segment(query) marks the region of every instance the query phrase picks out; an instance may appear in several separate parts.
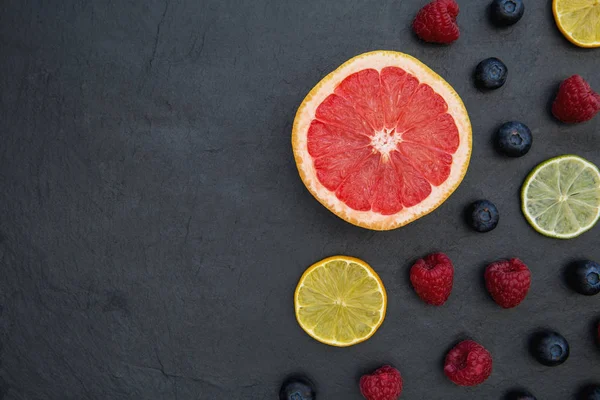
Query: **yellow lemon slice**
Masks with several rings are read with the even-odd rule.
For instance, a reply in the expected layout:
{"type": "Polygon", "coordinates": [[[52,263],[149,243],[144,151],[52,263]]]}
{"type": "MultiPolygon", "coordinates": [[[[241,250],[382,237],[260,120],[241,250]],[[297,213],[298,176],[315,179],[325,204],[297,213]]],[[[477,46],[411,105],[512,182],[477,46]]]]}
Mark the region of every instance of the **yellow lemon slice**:
{"type": "Polygon", "coordinates": [[[589,48],[600,47],[600,0],[553,0],[553,12],[557,26],[566,38],[577,46],[589,48]]]}
{"type": "Polygon", "coordinates": [[[312,337],[322,343],[339,347],[346,347],[365,341],[375,333],[382,323],[386,315],[387,296],[382,281],[374,270],[362,260],[345,256],[335,256],[317,262],[305,271],[298,284],[295,292],[294,301],[296,318],[301,327],[312,337]]]}

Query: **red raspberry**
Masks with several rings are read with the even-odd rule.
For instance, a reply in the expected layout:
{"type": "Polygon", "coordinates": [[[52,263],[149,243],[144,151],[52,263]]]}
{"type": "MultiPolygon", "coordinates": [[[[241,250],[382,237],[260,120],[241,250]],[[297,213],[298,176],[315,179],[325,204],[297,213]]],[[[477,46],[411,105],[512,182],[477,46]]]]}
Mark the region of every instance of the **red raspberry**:
{"type": "Polygon", "coordinates": [[[410,273],[410,280],[416,292],[421,299],[429,304],[438,306],[444,304],[450,295],[452,289],[454,270],[453,265],[449,258],[443,253],[436,253],[427,256],[423,259],[419,259],[412,267],[410,273]]]}
{"type": "Polygon", "coordinates": [[[502,260],[491,264],[486,268],[485,275],[486,288],[496,303],[504,308],[512,308],[518,305],[525,299],[531,284],[531,273],[527,266],[519,259],[514,258],[509,260],[502,260]]]}
{"type": "Polygon", "coordinates": [[[459,13],[459,7],[455,0],[434,0],[423,7],[417,14],[413,22],[413,30],[423,41],[430,42],[448,44],[458,39],[460,35],[459,28],[456,22],[456,18],[459,13]]]}
{"type": "Polygon", "coordinates": [[[589,84],[580,75],[573,75],[561,83],[558,93],[552,106],[552,114],[559,120],[566,123],[577,123],[587,121],[593,118],[600,110],[600,95],[592,90],[589,84]]]}
{"type": "Polygon", "coordinates": [[[383,366],[371,374],[362,376],[360,380],[360,389],[363,396],[368,400],[394,400],[398,399],[402,391],[403,381],[398,370],[390,366],[383,366]]]}
{"type": "Polygon", "coordinates": [[[475,386],[485,381],[490,375],[492,371],[492,359],[491,355],[484,347],[472,340],[465,340],[456,345],[453,349],[448,352],[445,361],[444,372],[449,379],[456,384],[462,386],[475,386]]]}

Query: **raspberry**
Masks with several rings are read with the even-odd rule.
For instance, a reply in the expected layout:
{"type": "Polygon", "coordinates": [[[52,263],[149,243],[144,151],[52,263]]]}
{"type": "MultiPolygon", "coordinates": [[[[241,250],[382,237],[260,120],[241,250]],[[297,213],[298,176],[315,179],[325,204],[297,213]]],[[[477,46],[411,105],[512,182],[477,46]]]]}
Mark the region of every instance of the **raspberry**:
{"type": "Polygon", "coordinates": [[[398,370],[390,366],[383,366],[371,374],[362,376],[360,380],[360,389],[363,396],[368,400],[394,400],[398,399],[402,391],[403,383],[401,376],[398,370]]]}
{"type": "Polygon", "coordinates": [[[531,284],[531,273],[527,266],[519,259],[514,258],[509,260],[502,260],[491,264],[486,268],[485,275],[486,288],[496,303],[504,308],[513,308],[522,302],[527,294],[531,284]]]}
{"type": "Polygon", "coordinates": [[[444,372],[449,379],[456,384],[462,386],[475,386],[485,381],[490,375],[492,371],[492,358],[490,354],[484,347],[472,340],[465,340],[456,345],[453,349],[448,352],[445,361],[444,372]]]}
{"type": "Polygon", "coordinates": [[[460,34],[458,26],[456,23],[456,18],[459,13],[459,7],[455,0],[434,0],[423,7],[417,14],[413,22],[413,30],[421,39],[427,42],[440,43],[447,44],[453,42],[459,38],[460,34]]]}
{"type": "Polygon", "coordinates": [[[444,304],[450,295],[452,289],[454,270],[453,265],[449,258],[443,253],[436,253],[427,256],[423,259],[419,259],[412,267],[410,273],[410,280],[418,296],[424,301],[429,304],[438,306],[444,304]]]}
{"type": "Polygon", "coordinates": [[[558,93],[552,106],[552,114],[559,120],[566,123],[577,123],[587,121],[593,118],[600,110],[600,95],[592,90],[589,84],[580,75],[573,75],[561,83],[558,93]]]}

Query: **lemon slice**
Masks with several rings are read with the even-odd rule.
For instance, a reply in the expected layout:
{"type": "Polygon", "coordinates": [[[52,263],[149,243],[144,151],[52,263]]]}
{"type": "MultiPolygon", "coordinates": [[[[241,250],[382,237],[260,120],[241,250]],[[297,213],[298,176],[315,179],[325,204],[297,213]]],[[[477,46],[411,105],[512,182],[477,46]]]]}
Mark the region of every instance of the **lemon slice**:
{"type": "Polygon", "coordinates": [[[600,0],[553,0],[553,12],[557,26],[566,38],[577,46],[589,48],[600,47],[600,0]]]}
{"type": "Polygon", "coordinates": [[[526,179],[521,192],[523,213],[528,221],[536,231],[550,237],[564,239],[573,238],[592,228],[600,217],[600,172],[594,164],[580,157],[573,155],[565,155],[547,160],[536,167],[526,179]]]}
{"type": "Polygon", "coordinates": [[[343,256],[335,256],[317,262],[305,271],[298,284],[295,292],[294,301],[296,318],[301,327],[312,337],[322,343],[339,347],[346,347],[365,341],[375,333],[382,323],[386,313],[387,297],[385,289],[381,280],[375,271],[365,262],[355,258],[343,256]]]}

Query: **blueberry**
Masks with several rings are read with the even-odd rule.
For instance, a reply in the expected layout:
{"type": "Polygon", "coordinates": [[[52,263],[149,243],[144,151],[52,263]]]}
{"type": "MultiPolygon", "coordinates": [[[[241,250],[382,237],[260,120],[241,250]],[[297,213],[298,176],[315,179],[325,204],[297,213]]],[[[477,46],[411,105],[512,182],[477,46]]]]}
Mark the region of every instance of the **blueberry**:
{"type": "Polygon", "coordinates": [[[600,293],[600,265],[594,261],[588,260],[581,260],[575,262],[568,266],[567,271],[567,281],[572,289],[581,294],[591,296],[600,293]]]}
{"type": "Polygon", "coordinates": [[[569,356],[569,345],[565,338],[557,332],[549,331],[545,331],[536,334],[531,341],[531,354],[542,364],[548,366],[556,366],[565,362],[569,356]]]}
{"type": "Polygon", "coordinates": [[[583,390],[578,398],[580,400],[600,400],[600,385],[589,385],[583,390]]]}
{"type": "Polygon", "coordinates": [[[499,59],[492,57],[482,61],[476,66],[474,77],[476,86],[481,89],[496,89],[502,86],[505,82],[507,78],[508,70],[505,64],[499,59]]]}
{"type": "Polygon", "coordinates": [[[499,219],[499,212],[494,204],[487,200],[480,200],[471,204],[467,212],[467,217],[470,224],[477,232],[487,232],[492,230],[497,226],[499,219]]]}
{"type": "Polygon", "coordinates": [[[535,396],[534,396],[530,393],[524,390],[514,390],[510,392],[509,392],[505,398],[505,400],[537,400],[535,396]]]}
{"type": "Polygon", "coordinates": [[[514,24],[520,20],[524,13],[525,8],[522,0],[494,0],[491,5],[491,18],[494,23],[499,26],[509,26],[514,24]]]}
{"type": "Polygon", "coordinates": [[[530,129],[523,123],[515,121],[511,121],[503,124],[496,133],[495,140],[496,147],[499,152],[511,157],[520,157],[526,154],[530,150],[532,143],[532,135],[530,129]]]}
{"type": "Polygon", "coordinates": [[[299,377],[294,377],[296,378],[291,378],[285,381],[280,390],[279,397],[280,400],[315,400],[316,398],[315,392],[312,384],[308,379],[299,377]]]}

